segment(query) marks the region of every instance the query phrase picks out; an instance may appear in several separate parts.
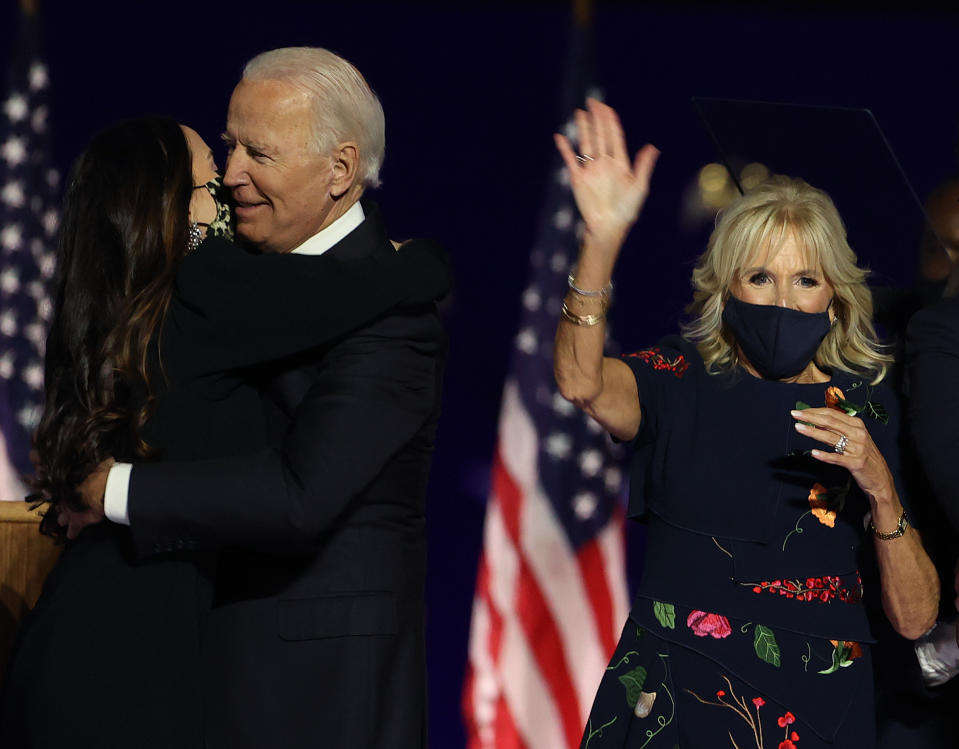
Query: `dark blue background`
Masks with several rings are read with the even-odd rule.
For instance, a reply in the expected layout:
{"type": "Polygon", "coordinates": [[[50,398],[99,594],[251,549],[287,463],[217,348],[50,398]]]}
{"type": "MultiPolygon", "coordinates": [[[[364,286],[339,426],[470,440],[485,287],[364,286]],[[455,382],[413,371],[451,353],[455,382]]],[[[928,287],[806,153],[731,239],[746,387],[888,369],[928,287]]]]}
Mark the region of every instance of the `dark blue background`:
{"type": "MultiPolygon", "coordinates": [[[[257,3],[141,2],[79,3],[48,1],[40,8],[45,50],[51,69],[56,158],[64,172],[94,131],[121,118],[150,113],[169,114],[196,128],[223,158],[218,143],[230,92],[245,60],[264,49],[293,45],[326,46],[353,61],[381,96],[387,116],[387,152],[383,186],[376,194],[396,238],[428,234],[447,242],[459,284],[446,311],[451,351],[429,509],[432,566],[428,592],[432,745],[443,748],[463,745],[459,708],[475,564],[478,556],[499,401],[537,218],[553,155],[551,135],[557,124],[570,16],[566,3],[326,3],[279,0],[257,3]]],[[[688,297],[688,274],[708,227],[682,225],[678,206],[701,165],[717,158],[688,100],[694,95],[871,108],[920,196],[955,169],[959,108],[956,44],[959,16],[915,4],[863,12],[851,6],[805,4],[805,10],[762,10],[753,5],[600,3],[594,14],[598,69],[607,100],[620,110],[632,150],[651,140],[663,151],[645,214],[631,238],[620,265],[613,321],[624,347],[639,347],[673,328],[688,297]]],[[[8,51],[16,28],[16,4],[9,0],[0,9],[0,46],[8,51]]],[[[908,245],[898,266],[912,268],[916,248],[908,245]]],[[[867,263],[885,262],[868,248],[857,248],[867,263]]]]}

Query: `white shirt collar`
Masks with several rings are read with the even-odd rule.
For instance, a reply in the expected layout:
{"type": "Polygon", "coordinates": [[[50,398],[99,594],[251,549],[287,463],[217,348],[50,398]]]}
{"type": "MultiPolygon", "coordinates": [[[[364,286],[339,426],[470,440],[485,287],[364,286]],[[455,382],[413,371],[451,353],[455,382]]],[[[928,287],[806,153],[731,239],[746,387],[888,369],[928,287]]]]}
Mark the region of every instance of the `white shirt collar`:
{"type": "Polygon", "coordinates": [[[359,226],[365,219],[365,214],[359,201],[356,201],[345,213],[319,232],[305,240],[302,244],[292,250],[291,254],[321,255],[334,246],[359,226]]]}

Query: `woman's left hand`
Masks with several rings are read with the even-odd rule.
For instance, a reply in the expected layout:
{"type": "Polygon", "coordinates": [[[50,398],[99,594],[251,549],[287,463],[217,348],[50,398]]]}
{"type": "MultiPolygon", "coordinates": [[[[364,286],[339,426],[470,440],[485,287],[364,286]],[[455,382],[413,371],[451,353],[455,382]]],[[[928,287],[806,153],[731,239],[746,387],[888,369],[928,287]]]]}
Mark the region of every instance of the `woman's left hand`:
{"type": "Polygon", "coordinates": [[[812,456],[817,460],[846,468],[858,485],[873,503],[892,501],[897,496],[892,475],[884,458],[872,439],[861,418],[849,415],[832,408],[823,407],[790,411],[796,421],[796,430],[828,446],[829,450],[813,449],[812,456]]]}

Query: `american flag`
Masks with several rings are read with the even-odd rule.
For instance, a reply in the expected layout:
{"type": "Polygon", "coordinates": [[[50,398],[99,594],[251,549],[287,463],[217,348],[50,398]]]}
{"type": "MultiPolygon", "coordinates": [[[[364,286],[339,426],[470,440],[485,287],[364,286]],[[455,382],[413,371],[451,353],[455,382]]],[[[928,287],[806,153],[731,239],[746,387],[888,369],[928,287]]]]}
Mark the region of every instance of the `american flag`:
{"type": "MultiPolygon", "coordinates": [[[[469,749],[555,749],[578,747],[593,698],[628,613],[622,497],[624,474],[623,450],[612,443],[599,426],[560,396],[552,374],[552,343],[571,266],[577,254],[579,223],[565,168],[557,154],[531,258],[530,282],[522,297],[523,310],[509,375],[505,384],[472,615],[468,666],[463,702],[469,749]]],[[[573,139],[572,109],[583,105],[586,93],[599,98],[590,85],[588,27],[575,25],[567,78],[564,132],[573,139]]]]}
{"type": "Polygon", "coordinates": [[[54,242],[58,220],[59,173],[52,166],[48,97],[49,93],[49,72],[39,54],[35,15],[23,13],[18,42],[8,66],[0,113],[0,430],[6,450],[0,453],[0,499],[22,499],[17,475],[31,473],[29,456],[32,432],[38,421],[42,403],[43,359],[47,323],[52,312],[48,292],[55,265],[54,242]]]}

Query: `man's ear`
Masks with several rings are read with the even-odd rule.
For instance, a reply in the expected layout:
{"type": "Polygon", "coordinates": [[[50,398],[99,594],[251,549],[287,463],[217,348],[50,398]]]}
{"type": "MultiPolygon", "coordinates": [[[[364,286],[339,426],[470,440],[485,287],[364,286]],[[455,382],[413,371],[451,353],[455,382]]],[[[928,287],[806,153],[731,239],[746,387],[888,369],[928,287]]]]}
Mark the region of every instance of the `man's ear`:
{"type": "Polygon", "coordinates": [[[333,179],[330,188],[332,198],[338,198],[347,193],[355,183],[359,165],[360,153],[356,142],[345,142],[338,145],[332,156],[333,179]]]}

